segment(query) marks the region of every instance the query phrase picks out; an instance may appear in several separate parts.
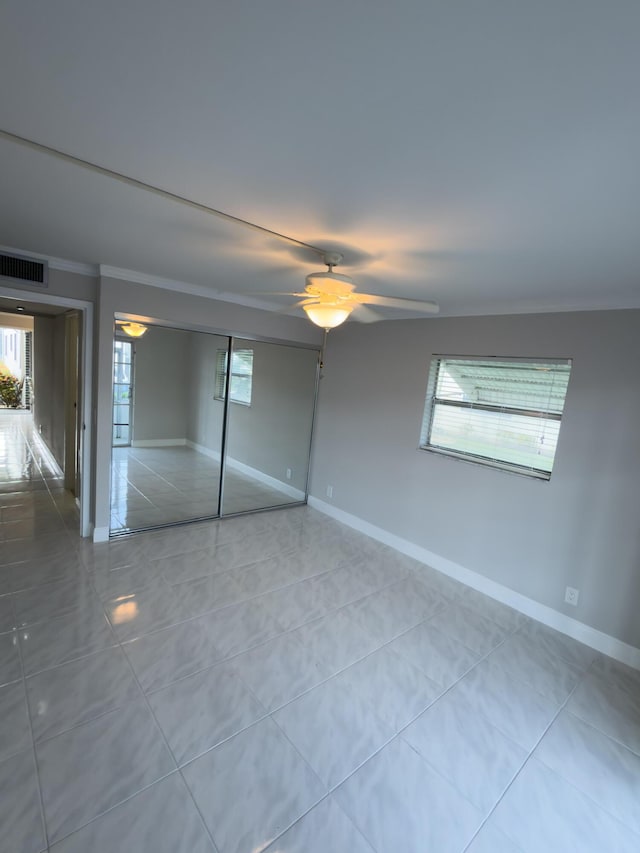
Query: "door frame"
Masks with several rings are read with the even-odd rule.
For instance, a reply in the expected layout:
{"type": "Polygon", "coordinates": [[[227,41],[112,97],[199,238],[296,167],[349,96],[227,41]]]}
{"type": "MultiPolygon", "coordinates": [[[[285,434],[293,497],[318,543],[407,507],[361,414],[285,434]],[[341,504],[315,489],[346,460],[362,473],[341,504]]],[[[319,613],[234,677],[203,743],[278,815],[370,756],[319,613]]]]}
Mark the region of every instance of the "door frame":
{"type": "Polygon", "coordinates": [[[80,362],[82,366],[81,408],[82,424],[80,439],[80,454],[81,458],[80,473],[80,536],[85,537],[92,536],[93,526],[91,518],[92,494],[93,439],[94,426],[92,412],[93,374],[93,350],[94,302],[81,300],[34,291],[8,287],[0,284],[0,296],[47,305],[54,305],[78,311],[82,318],[82,325],[80,362]]]}

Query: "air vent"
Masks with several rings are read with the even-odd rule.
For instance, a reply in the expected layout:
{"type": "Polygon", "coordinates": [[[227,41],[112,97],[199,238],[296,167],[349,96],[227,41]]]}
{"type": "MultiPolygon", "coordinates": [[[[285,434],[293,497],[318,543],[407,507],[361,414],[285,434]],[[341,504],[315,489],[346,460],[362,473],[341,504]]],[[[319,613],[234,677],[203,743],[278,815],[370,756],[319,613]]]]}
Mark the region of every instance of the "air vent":
{"type": "Polygon", "coordinates": [[[23,256],[0,253],[0,276],[16,279],[40,287],[48,287],[48,263],[45,261],[34,260],[23,256]]]}

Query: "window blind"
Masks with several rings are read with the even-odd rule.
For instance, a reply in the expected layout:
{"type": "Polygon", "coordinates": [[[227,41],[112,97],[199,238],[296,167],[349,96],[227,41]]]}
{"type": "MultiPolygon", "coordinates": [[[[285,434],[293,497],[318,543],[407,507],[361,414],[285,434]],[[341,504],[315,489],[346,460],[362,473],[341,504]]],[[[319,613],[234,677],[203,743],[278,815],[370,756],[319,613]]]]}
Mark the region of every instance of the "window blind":
{"type": "MultiPolygon", "coordinates": [[[[230,401],[250,405],[252,392],[253,354],[253,350],[249,349],[233,350],[231,364],[230,401]]],[[[228,355],[227,350],[219,349],[216,354],[215,395],[217,399],[224,400],[225,396],[227,365],[228,355]]]]}
{"type": "Polygon", "coordinates": [[[571,360],[486,359],[437,356],[432,360],[421,440],[421,447],[480,462],[548,478],[552,472],[571,368],[571,360]]]}

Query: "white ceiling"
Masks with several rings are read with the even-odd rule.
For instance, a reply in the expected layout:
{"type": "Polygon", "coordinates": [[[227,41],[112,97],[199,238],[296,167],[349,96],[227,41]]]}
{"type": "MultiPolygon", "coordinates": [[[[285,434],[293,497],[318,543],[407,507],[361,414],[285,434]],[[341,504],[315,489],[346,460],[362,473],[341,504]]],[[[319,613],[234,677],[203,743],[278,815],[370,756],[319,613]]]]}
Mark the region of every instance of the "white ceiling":
{"type": "MultiPolygon", "coordinates": [[[[466,0],[322,0],[217,0],[131,0],[127,2],[3,0],[0,63],[0,127],[323,248],[344,251],[344,268],[364,291],[438,301],[445,315],[640,306],[640,195],[638,159],[640,148],[640,3],[636,0],[466,0]]],[[[305,274],[323,266],[312,252],[170,202],[0,137],[0,244],[72,260],[112,265],[227,292],[246,293],[300,289],[305,274]]]]}

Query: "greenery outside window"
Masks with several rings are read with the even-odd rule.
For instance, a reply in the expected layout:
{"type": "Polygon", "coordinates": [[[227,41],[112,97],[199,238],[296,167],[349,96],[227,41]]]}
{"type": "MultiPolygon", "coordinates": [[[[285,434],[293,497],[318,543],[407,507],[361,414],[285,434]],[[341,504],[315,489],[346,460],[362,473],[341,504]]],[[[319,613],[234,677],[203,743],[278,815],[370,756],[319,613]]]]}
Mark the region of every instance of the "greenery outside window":
{"type": "Polygon", "coordinates": [[[420,445],[423,449],[543,479],[549,479],[553,467],[571,368],[571,359],[558,360],[511,358],[477,358],[450,356],[434,356],[431,363],[420,445]]]}
{"type": "MultiPolygon", "coordinates": [[[[252,389],[253,349],[239,349],[233,351],[231,361],[230,396],[230,401],[249,406],[251,402],[252,389]]],[[[215,386],[215,399],[224,400],[225,396],[228,356],[227,350],[219,349],[216,355],[215,386]]]]}

